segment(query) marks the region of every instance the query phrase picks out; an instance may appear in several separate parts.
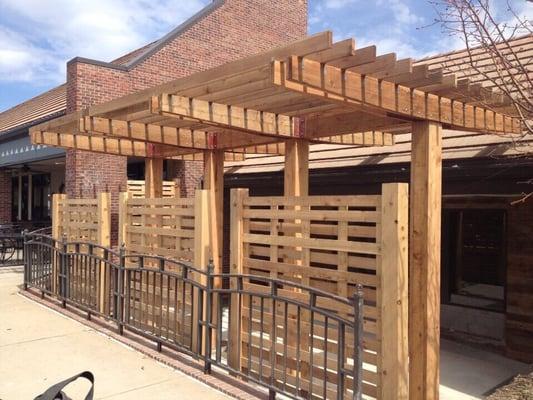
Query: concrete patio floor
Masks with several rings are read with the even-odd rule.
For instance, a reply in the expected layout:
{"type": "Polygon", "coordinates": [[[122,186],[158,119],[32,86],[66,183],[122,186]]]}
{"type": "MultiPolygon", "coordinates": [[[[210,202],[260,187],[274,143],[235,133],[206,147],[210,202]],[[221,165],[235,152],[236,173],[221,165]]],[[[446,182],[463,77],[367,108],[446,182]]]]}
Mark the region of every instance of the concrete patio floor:
{"type": "MultiPolygon", "coordinates": [[[[17,294],[22,280],[22,271],[19,267],[0,270],[0,400],[32,399],[52,384],[84,370],[91,370],[96,376],[95,398],[119,400],[126,399],[174,399],[178,394],[180,399],[229,399],[225,395],[126,346],[90,328],[17,294]]],[[[441,400],[459,400],[482,399],[487,392],[516,375],[530,370],[530,366],[508,359],[496,354],[443,339],[441,353],[441,400]]],[[[67,392],[74,398],[83,398],[88,386],[84,383],[78,383],[67,392]]]]}
{"type": "MultiPolygon", "coordinates": [[[[184,374],[162,364],[100,333],[54,311],[48,309],[18,294],[19,288],[23,278],[22,269],[4,268],[0,270],[0,400],[32,399],[53,384],[85,370],[93,371],[96,380],[95,391],[95,399],[123,400],[128,399],[200,399],[213,400],[230,398],[216,390],[184,374]]],[[[69,387],[68,394],[75,399],[83,399],[89,387],[85,380],[69,387]]]]}
{"type": "Polygon", "coordinates": [[[509,359],[497,354],[474,347],[448,340],[441,340],[441,377],[440,395],[441,400],[461,400],[482,399],[495,388],[506,382],[519,373],[526,373],[531,371],[530,365],[509,359]]]}

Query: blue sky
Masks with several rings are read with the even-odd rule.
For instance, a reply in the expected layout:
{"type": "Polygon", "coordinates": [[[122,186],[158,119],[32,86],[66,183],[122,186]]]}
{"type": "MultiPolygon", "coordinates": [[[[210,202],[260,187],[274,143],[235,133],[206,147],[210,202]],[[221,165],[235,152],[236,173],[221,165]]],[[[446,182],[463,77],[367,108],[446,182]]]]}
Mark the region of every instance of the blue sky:
{"type": "MultiPolygon", "coordinates": [[[[0,0],[0,112],[64,82],[66,61],[77,56],[109,61],[162,36],[206,5],[211,0],[90,0],[0,0]]],[[[359,48],[376,43],[379,53],[395,52],[401,57],[419,58],[427,55],[456,49],[461,45],[458,40],[442,34],[439,26],[430,26],[435,18],[434,9],[427,0],[309,0],[309,33],[332,30],[336,40],[354,37],[359,48]]],[[[525,0],[512,0],[520,10],[528,7],[525,0]]],[[[495,4],[504,3],[504,0],[494,0],[495,4]]]]}

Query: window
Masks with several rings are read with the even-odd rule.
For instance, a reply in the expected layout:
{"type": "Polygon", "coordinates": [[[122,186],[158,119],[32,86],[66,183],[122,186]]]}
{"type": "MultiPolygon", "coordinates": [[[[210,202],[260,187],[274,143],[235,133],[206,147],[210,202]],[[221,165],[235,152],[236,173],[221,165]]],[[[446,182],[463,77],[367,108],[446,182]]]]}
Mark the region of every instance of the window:
{"type": "Polygon", "coordinates": [[[445,210],[443,218],[443,286],[447,289],[447,293],[443,293],[443,301],[452,304],[503,312],[505,308],[505,216],[505,210],[479,209],[463,209],[459,210],[445,210]]]}

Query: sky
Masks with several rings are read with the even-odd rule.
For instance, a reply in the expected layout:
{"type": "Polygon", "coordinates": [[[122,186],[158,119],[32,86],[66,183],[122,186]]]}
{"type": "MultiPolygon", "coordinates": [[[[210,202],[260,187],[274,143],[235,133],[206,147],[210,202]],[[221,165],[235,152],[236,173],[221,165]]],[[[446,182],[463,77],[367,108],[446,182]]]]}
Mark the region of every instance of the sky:
{"type": "MultiPolygon", "coordinates": [[[[161,37],[211,2],[209,0],[0,0],[0,112],[65,82],[66,78],[66,62],[77,56],[109,61],[161,37]]],[[[417,58],[461,48],[461,41],[442,33],[440,26],[434,24],[435,11],[429,0],[309,0],[309,34],[332,29],[335,41],[350,37],[355,38],[357,48],[375,44],[379,54],[395,52],[401,57],[417,58]]],[[[533,6],[525,0],[510,0],[521,10],[526,9],[530,16],[533,6]]],[[[503,0],[491,0],[499,7],[503,0]]]]}

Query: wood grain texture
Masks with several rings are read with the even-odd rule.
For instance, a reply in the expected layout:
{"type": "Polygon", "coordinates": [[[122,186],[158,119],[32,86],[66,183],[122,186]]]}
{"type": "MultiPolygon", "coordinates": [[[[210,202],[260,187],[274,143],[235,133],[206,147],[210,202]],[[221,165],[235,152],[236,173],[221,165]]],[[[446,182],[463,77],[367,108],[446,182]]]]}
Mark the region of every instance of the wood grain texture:
{"type": "Polygon", "coordinates": [[[413,122],[410,209],[410,233],[409,342],[409,351],[410,357],[409,372],[410,380],[409,387],[411,399],[439,399],[440,309],[440,255],[442,163],[442,128],[440,124],[429,122],[413,122]]]}

